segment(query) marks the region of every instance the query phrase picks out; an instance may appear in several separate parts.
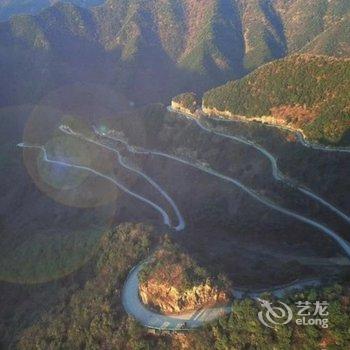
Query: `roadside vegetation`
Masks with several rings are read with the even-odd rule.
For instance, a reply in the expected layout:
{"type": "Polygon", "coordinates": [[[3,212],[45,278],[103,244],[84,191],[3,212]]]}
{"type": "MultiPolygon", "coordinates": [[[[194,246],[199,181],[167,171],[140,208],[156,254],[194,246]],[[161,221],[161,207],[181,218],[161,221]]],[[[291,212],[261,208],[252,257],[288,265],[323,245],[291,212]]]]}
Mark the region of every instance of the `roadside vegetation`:
{"type": "Polygon", "coordinates": [[[208,273],[205,269],[200,267],[189,255],[181,251],[180,247],[172,242],[170,238],[166,236],[160,248],[156,252],[149,263],[148,262],[140,272],[139,278],[141,283],[146,283],[151,278],[156,280],[160,283],[168,284],[176,288],[182,292],[204,282],[210,278],[208,273]],[[169,274],[169,271],[178,272],[175,274],[169,274]]]}
{"type": "Polygon", "coordinates": [[[187,253],[182,250],[179,245],[172,243],[169,237],[166,235],[164,241],[151,258],[145,265],[139,274],[140,285],[139,286],[139,292],[142,302],[159,312],[167,314],[172,313],[179,313],[194,310],[209,306],[226,305],[230,302],[230,282],[221,273],[217,277],[209,274],[206,269],[202,267],[187,253]]]}
{"type": "MultiPolygon", "coordinates": [[[[260,309],[256,302],[247,299],[233,303],[233,312],[201,330],[188,334],[188,341],[191,349],[206,350],[215,349],[219,350],[238,349],[257,349],[261,350],[280,349],[298,350],[341,349],[347,349],[350,345],[350,336],[349,332],[350,322],[350,292],[348,287],[334,285],[329,287],[318,290],[313,289],[292,295],[283,301],[292,308],[294,316],[291,322],[287,325],[278,325],[273,328],[267,328],[259,321],[257,315],[260,309]],[[327,308],[329,327],[325,328],[310,325],[304,326],[296,325],[295,321],[298,310],[294,304],[298,301],[308,301],[313,302],[326,300],[329,304],[327,308]]],[[[267,295],[263,299],[272,300],[267,295]]]]}
{"type": "Polygon", "coordinates": [[[41,321],[26,330],[19,339],[18,348],[27,350],[32,349],[132,349],[148,349],[153,348],[166,349],[166,338],[155,338],[149,342],[147,334],[137,323],[126,315],[120,301],[122,286],[131,268],[147,256],[155,238],[155,234],[152,228],[139,224],[124,224],[108,232],[102,237],[99,252],[96,258],[95,272],[93,277],[80,289],[75,292],[62,304],[52,308],[42,317],[41,321]]]}
{"type": "MultiPolygon", "coordinates": [[[[100,249],[95,261],[96,263],[93,276],[82,287],[78,289],[62,304],[52,307],[42,319],[24,331],[19,338],[18,348],[27,350],[32,349],[102,349],[191,349],[198,350],[215,349],[219,350],[238,349],[308,349],[347,349],[350,344],[350,336],[348,330],[350,326],[350,290],[348,286],[335,285],[321,289],[298,292],[283,300],[296,312],[295,302],[301,300],[314,302],[318,300],[325,300],[329,302],[329,329],[318,326],[297,326],[293,320],[290,324],[268,328],[261,324],[257,317],[260,307],[256,302],[246,299],[234,303],[232,313],[198,330],[182,333],[157,333],[151,334],[134,320],[126,315],[121,304],[121,289],[130,269],[149,254],[149,250],[153,247],[157,238],[154,229],[140,224],[123,224],[102,236],[100,249]]],[[[265,294],[264,299],[273,300],[271,296],[265,294]]]]}
{"type": "Polygon", "coordinates": [[[183,108],[184,108],[188,110],[193,114],[200,105],[200,100],[195,93],[191,92],[187,92],[189,93],[184,93],[177,96],[172,99],[172,102],[174,102],[178,104],[183,108]]]}

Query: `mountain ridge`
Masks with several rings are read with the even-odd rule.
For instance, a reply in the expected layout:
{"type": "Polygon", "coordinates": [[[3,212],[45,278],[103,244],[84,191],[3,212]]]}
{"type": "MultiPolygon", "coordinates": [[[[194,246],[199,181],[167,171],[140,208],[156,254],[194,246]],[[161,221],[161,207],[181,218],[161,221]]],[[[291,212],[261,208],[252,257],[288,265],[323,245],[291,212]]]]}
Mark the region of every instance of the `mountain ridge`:
{"type": "MultiPolygon", "coordinates": [[[[34,15],[60,1],[69,2],[66,0],[3,0],[0,6],[0,21],[4,21],[8,20],[13,16],[17,15],[30,14],[34,15]]],[[[68,0],[70,2],[79,6],[84,7],[96,6],[102,4],[104,0],[68,0]]]]}
{"type": "Polygon", "coordinates": [[[200,93],[229,80],[240,78],[263,64],[299,51],[348,57],[349,53],[349,38],[344,35],[338,38],[337,33],[347,24],[350,8],[345,0],[312,2],[314,7],[304,0],[291,1],[275,0],[237,0],[233,1],[215,0],[165,0],[161,2],[153,0],[132,0],[127,2],[120,0],[107,0],[103,5],[87,9],[71,4],[58,2],[35,16],[21,15],[0,24],[1,49],[0,62],[0,79],[8,85],[2,96],[1,105],[16,104],[18,100],[37,101],[48,90],[77,81],[99,83],[121,92],[137,103],[164,102],[180,92],[190,90],[200,93]]]}

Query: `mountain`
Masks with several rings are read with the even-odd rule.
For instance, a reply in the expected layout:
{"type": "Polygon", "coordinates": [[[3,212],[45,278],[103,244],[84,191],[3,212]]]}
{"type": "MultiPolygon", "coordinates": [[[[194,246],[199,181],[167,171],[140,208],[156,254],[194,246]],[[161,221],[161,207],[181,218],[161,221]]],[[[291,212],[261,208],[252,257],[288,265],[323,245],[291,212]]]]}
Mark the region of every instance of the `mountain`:
{"type": "Polygon", "coordinates": [[[350,46],[349,42],[350,32],[350,17],[348,16],[336,22],[318,36],[303,48],[302,52],[317,53],[327,55],[333,55],[339,57],[350,57],[350,46]]]}
{"type": "Polygon", "coordinates": [[[301,55],[293,55],[293,56],[266,64],[241,80],[232,81],[223,86],[211,90],[206,93],[203,100],[204,110],[216,110],[229,114],[250,117],[261,117],[266,121],[301,129],[308,138],[321,142],[332,143],[349,142],[350,112],[350,59],[340,59],[323,56],[301,55]]]}
{"type": "Polygon", "coordinates": [[[230,79],[237,79],[265,63],[298,51],[344,56],[349,55],[349,38],[345,29],[348,22],[349,4],[348,0],[322,1],[297,0],[238,0],[234,1],[214,0],[165,0],[160,2],[155,0],[108,0],[103,5],[89,9],[66,3],[57,3],[35,16],[15,16],[9,21],[0,24],[0,79],[4,84],[1,90],[0,105],[11,105],[21,102],[35,102],[52,89],[76,82],[102,84],[122,93],[131,101],[141,104],[162,101],[168,101],[170,97],[187,90],[201,93],[230,79]],[[338,36],[338,31],[345,32],[338,36]]]}
{"type": "MultiPolygon", "coordinates": [[[[0,4],[0,21],[4,21],[15,15],[24,14],[35,14],[39,12],[57,2],[63,0],[2,0],[0,4]]],[[[104,0],[70,0],[69,2],[73,3],[79,6],[85,7],[94,6],[101,4],[104,0]]]]}
{"type": "Polygon", "coordinates": [[[350,163],[345,152],[323,152],[304,145],[279,130],[249,123],[229,123],[208,118],[195,120],[174,113],[164,105],[174,94],[173,104],[193,114],[202,101],[202,93],[233,79],[233,82],[204,94],[204,107],[222,109],[248,117],[272,120],[302,131],[309,138],[323,142],[346,143],[349,135],[349,39],[348,32],[349,0],[108,0],[96,8],[88,6],[96,3],[23,0],[19,9],[28,12],[0,22],[0,296],[0,348],[13,349],[285,349],[289,347],[309,349],[332,346],[349,350],[350,312],[348,249],[343,239],[349,240],[350,180],[350,163]],[[271,300],[294,287],[315,286],[284,300],[294,310],[297,301],[329,301],[329,329],[317,324],[299,328],[295,322],[270,328],[260,323],[257,317],[263,306],[246,299],[256,291],[271,290],[271,300]],[[206,307],[218,299],[227,300],[221,291],[237,291],[245,300],[235,302],[229,316],[192,332],[181,330],[215,316],[206,307]],[[139,296],[151,306],[173,311],[194,309],[189,325],[178,317],[170,321],[151,310],[147,321],[131,311],[139,296]],[[175,330],[151,331],[148,326],[175,330]],[[137,287],[138,270],[142,284],[137,287]]]}
{"type": "MultiPolygon", "coordinates": [[[[349,16],[350,5],[349,1],[335,0],[330,1],[326,0],[275,0],[273,2],[282,22],[287,43],[288,52],[295,52],[301,50],[311,42],[330,30],[336,24],[349,16]]],[[[333,39],[336,42],[343,40],[334,34],[333,39]]],[[[320,54],[324,52],[313,52],[320,54]]],[[[332,55],[336,53],[332,52],[332,55]]]]}

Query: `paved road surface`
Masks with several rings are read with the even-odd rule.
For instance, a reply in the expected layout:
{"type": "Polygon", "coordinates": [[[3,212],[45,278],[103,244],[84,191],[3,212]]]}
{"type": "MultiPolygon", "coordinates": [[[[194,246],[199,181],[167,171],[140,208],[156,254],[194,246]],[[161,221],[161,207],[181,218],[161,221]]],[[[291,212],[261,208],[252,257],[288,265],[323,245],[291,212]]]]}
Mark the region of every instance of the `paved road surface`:
{"type": "Polygon", "coordinates": [[[307,224],[319,230],[336,241],[346,254],[350,257],[350,244],[331,229],[320,223],[283,207],[258,194],[254,191],[241,183],[235,179],[222,174],[212,169],[178,157],[161,152],[142,148],[138,148],[131,146],[124,140],[119,137],[113,136],[104,132],[103,136],[124,144],[130,152],[137,154],[154,155],[174,160],[192,167],[231,183],[242,190],[254,199],[266,206],[285,215],[307,224]]]}
{"type": "MultiPolygon", "coordinates": [[[[226,313],[228,313],[232,310],[232,306],[228,306],[211,308],[206,308],[189,313],[172,316],[161,315],[146,308],[140,300],[138,293],[138,273],[145,261],[132,269],[126,281],[122,294],[122,301],[126,311],[146,327],[173,330],[186,328],[190,329],[200,326],[204,323],[213,320],[226,313]]],[[[148,150],[131,146],[124,140],[106,133],[102,134],[98,135],[112,139],[125,145],[130,152],[137,154],[141,154],[154,155],[174,160],[198,169],[204,172],[222,179],[238,187],[256,200],[270,208],[314,227],[335,240],[344,251],[349,258],[350,256],[350,246],[348,242],[343,239],[329,228],[313,220],[293,212],[280,206],[261,196],[251,189],[242,184],[237,180],[222,174],[212,169],[190,161],[158,151],[148,150]]],[[[17,146],[25,148],[35,148],[40,150],[43,154],[44,161],[55,164],[91,172],[96,175],[104,178],[113,183],[121,190],[151,206],[158,211],[161,215],[165,224],[171,227],[171,222],[169,216],[164,209],[146,198],[130,190],[113,178],[108,176],[88,167],[51,159],[48,156],[44,146],[30,145],[22,143],[17,146]]],[[[144,178],[156,188],[169,202],[177,214],[179,222],[175,229],[180,230],[185,227],[185,223],[180,213],[175,204],[162,188],[152,180],[149,176],[125,163],[118,150],[74,132],[65,126],[61,130],[71,135],[76,136],[117,153],[119,163],[127,169],[137,173],[144,178]]],[[[277,296],[295,288],[299,289],[309,286],[316,286],[320,282],[316,280],[308,281],[296,281],[295,283],[279,288],[273,290],[273,293],[277,296]]],[[[244,295],[252,297],[258,297],[263,291],[245,291],[236,289],[232,294],[238,298],[244,295]]],[[[278,177],[278,169],[274,158],[273,173],[278,177]]],[[[251,142],[244,140],[248,144],[252,146],[251,142]]]]}
{"type": "Polygon", "coordinates": [[[66,167],[78,169],[90,172],[107,180],[111,182],[117,186],[121,190],[132,196],[149,205],[159,212],[163,219],[164,224],[171,227],[170,219],[168,215],[165,210],[164,210],[159,206],[146,198],[130,190],[122,184],[117,181],[117,180],[113,178],[103,174],[91,168],[84,166],[69,163],[48,158],[47,152],[44,146],[32,145],[23,143],[19,143],[17,147],[26,148],[32,148],[40,150],[43,154],[43,160],[49,163],[60,165],[66,167]]]}
{"type": "Polygon", "coordinates": [[[302,186],[297,185],[295,182],[288,178],[280,171],[278,167],[276,158],[269,152],[266,149],[252,141],[246,139],[242,137],[235,136],[213,130],[203,125],[199,119],[192,116],[188,114],[181,113],[175,110],[168,106],[168,110],[193,121],[203,130],[207,132],[245,144],[254,148],[267,157],[271,164],[272,168],[272,174],[275,179],[284,183],[289,186],[298,190],[325,206],[350,224],[350,216],[346,214],[332,204],[327,201],[314,193],[309,189],[302,186]]]}
{"type": "MultiPolygon", "coordinates": [[[[110,147],[93,139],[89,138],[84,135],[80,133],[75,132],[68,127],[63,125],[62,124],[59,128],[61,131],[69,135],[74,136],[86,141],[97,145],[104,148],[117,154],[117,158],[120,165],[125,168],[137,174],[142,177],[148,182],[166,199],[173,209],[177,217],[178,225],[173,228],[177,231],[183,230],[186,225],[185,221],[176,204],[173,199],[169,196],[165,190],[150,177],[138,169],[128,164],[117,149],[110,147]]],[[[94,127],[94,129],[97,134],[97,131],[94,127]]]]}
{"type": "Polygon", "coordinates": [[[138,290],[139,292],[139,285],[138,274],[145,262],[143,262],[130,271],[129,275],[125,283],[122,294],[122,302],[126,312],[138,320],[145,327],[168,330],[172,330],[181,329],[184,325],[185,321],[187,323],[186,328],[195,328],[200,326],[204,323],[213,320],[226,313],[230,312],[232,308],[231,306],[211,308],[204,309],[178,315],[170,316],[163,315],[148,309],[143,305],[139,297],[138,290]]]}

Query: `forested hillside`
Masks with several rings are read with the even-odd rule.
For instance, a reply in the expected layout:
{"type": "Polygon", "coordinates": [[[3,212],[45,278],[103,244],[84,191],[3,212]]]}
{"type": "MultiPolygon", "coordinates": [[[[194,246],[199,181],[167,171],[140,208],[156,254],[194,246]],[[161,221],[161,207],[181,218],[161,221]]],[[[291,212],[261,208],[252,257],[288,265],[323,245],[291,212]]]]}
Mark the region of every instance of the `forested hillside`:
{"type": "Polygon", "coordinates": [[[325,144],[350,146],[350,0],[0,0],[0,349],[80,349],[285,350],[350,349],[350,298],[348,249],[350,201],[350,166],[347,149],[333,149],[328,152],[301,143],[290,132],[249,122],[254,119],[303,133],[306,139],[325,144]],[[265,300],[282,300],[292,307],[295,318],[288,324],[265,327],[256,316],[263,309],[254,296],[259,293],[265,300]],[[296,301],[328,301],[329,329],[318,325],[300,326],[296,325],[296,301]],[[154,311],[176,313],[194,311],[190,319],[202,322],[200,327],[189,332],[186,318],[172,327],[158,312],[143,320],[126,305],[136,304],[137,296],[154,311]],[[226,314],[209,323],[200,317],[207,306],[227,305],[226,314]],[[234,123],[208,117],[222,113],[248,122],[234,123]]]}
{"type": "MultiPolygon", "coordinates": [[[[0,20],[8,20],[12,16],[22,14],[33,14],[37,13],[42,10],[61,0],[2,0],[0,3],[0,20]]],[[[93,6],[101,4],[105,0],[62,0],[64,1],[73,3],[79,6],[86,7],[93,6]]]]}
{"type": "Polygon", "coordinates": [[[319,35],[307,45],[304,47],[302,51],[314,54],[319,54],[332,55],[340,57],[350,57],[350,45],[349,41],[350,35],[350,16],[347,16],[331,25],[330,27],[319,35]]]}
{"type": "MultiPolygon", "coordinates": [[[[50,89],[75,82],[86,82],[106,85],[125,94],[132,101],[139,103],[166,101],[178,93],[189,90],[200,93],[231,79],[236,79],[267,62],[300,51],[339,56],[349,56],[349,36],[347,30],[349,4],[348,0],[300,0],[296,1],[276,0],[237,0],[233,1],[219,0],[161,0],[109,0],[102,5],[88,9],[69,4],[58,3],[35,16],[15,16],[9,21],[0,24],[0,78],[2,82],[0,105],[12,105],[22,101],[35,101],[50,89]]],[[[74,2],[82,5],[87,2],[74,2]]]]}
{"type": "Polygon", "coordinates": [[[293,127],[302,129],[310,139],[328,143],[348,142],[348,131],[350,127],[350,60],[306,55],[295,55],[288,58],[270,63],[258,69],[243,79],[230,82],[225,85],[207,92],[204,96],[203,102],[205,107],[214,108],[220,111],[227,111],[233,114],[249,117],[264,116],[272,116],[293,127]]]}
{"type": "Polygon", "coordinates": [[[265,327],[257,318],[259,307],[258,303],[248,299],[234,302],[233,311],[229,315],[209,324],[195,332],[151,334],[123,311],[120,304],[122,282],[133,265],[145,256],[155,239],[155,232],[146,226],[126,224],[106,233],[101,240],[101,247],[96,258],[95,274],[82,288],[78,289],[64,302],[56,307],[52,307],[42,319],[24,331],[19,337],[18,348],[23,350],[56,348],[79,349],[175,349],[192,349],[196,350],[215,349],[290,349],[294,350],[305,349],[321,349],[321,345],[331,349],[345,349],[349,343],[349,331],[350,322],[349,311],[350,305],[349,288],[338,285],[316,290],[315,289],[294,294],[284,301],[293,307],[295,318],[297,318],[297,310],[294,304],[299,300],[307,300],[311,302],[318,300],[329,300],[329,329],[319,325],[297,326],[294,320],[287,325],[279,325],[272,328],[265,327]]]}

